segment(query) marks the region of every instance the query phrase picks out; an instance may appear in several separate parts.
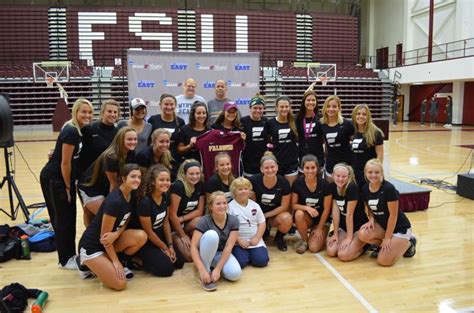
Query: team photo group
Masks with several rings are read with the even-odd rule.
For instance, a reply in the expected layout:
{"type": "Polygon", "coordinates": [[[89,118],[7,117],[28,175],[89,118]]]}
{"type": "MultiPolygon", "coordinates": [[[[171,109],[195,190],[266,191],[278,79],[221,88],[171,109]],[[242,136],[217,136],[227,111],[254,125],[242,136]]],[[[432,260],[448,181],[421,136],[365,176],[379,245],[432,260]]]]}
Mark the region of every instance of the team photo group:
{"type": "Polygon", "coordinates": [[[322,107],[318,107],[318,95],[310,87],[301,97],[300,103],[292,103],[289,97],[281,96],[274,101],[275,117],[265,118],[266,102],[263,96],[255,95],[245,107],[246,117],[242,112],[243,105],[227,98],[227,82],[220,79],[214,83],[215,98],[207,100],[197,94],[197,82],[190,78],[183,83],[183,95],[158,94],[160,114],[147,116],[148,103],[140,98],[130,99],[130,119],[120,119],[121,107],[113,98],[102,102],[98,121],[94,119],[94,107],[88,99],[77,99],[72,108],[72,118],[64,124],[40,176],[41,186],[51,222],[55,231],[59,268],[77,270],[82,279],[97,279],[113,290],[123,290],[134,276],[133,271],[142,270],[156,276],[170,276],[187,262],[193,262],[204,290],[214,291],[221,277],[230,281],[238,281],[245,266],[266,267],[272,259],[266,245],[275,245],[279,252],[314,253],[325,250],[326,255],[346,262],[354,260],[366,252],[374,259],[374,265],[392,266],[402,257],[413,257],[416,252],[416,240],[409,220],[399,208],[399,193],[392,183],[384,179],[384,133],[373,123],[368,105],[356,105],[350,119],[342,116],[343,100],[334,95],[326,98],[322,107]],[[85,230],[76,243],[76,217],[81,208],[85,230]],[[295,247],[288,246],[286,235],[298,235],[295,247]],[[179,113],[184,107],[187,113],[184,120],[179,113]]]}

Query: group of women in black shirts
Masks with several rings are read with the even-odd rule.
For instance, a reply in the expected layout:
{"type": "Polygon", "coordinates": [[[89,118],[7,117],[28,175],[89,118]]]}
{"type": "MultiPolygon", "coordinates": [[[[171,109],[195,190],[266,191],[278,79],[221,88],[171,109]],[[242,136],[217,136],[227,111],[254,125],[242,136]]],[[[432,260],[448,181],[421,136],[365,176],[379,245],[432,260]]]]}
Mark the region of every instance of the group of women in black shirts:
{"type": "MultiPolygon", "coordinates": [[[[41,185],[53,226],[56,232],[60,268],[78,268],[82,278],[98,277],[105,285],[117,290],[125,288],[127,280],[134,276],[130,268],[143,269],[157,276],[169,276],[187,261],[194,261],[200,272],[200,282],[205,290],[215,290],[215,282],[220,276],[212,270],[217,267],[228,280],[236,280],[240,275],[239,268],[249,263],[242,260],[242,250],[234,257],[230,252],[235,244],[248,250],[249,244],[235,233],[239,223],[248,242],[256,243],[267,237],[272,228],[276,229],[274,240],[279,250],[288,250],[284,237],[294,224],[302,239],[295,248],[298,253],[321,251],[326,245],[328,255],[347,262],[359,257],[370,245],[374,246],[372,254],[382,266],[392,266],[401,256],[410,257],[415,254],[416,238],[412,235],[410,223],[398,206],[399,194],[393,185],[383,178],[383,133],[372,123],[369,107],[360,104],[353,109],[352,121],[342,118],[341,100],[336,95],[326,98],[320,115],[315,92],[309,91],[304,94],[298,114],[294,118],[290,98],[283,96],[275,101],[276,118],[264,118],[265,101],[258,95],[250,101],[250,115],[240,119],[236,105],[226,104],[212,128],[228,131],[239,131],[246,144],[242,154],[243,178],[236,179],[232,174],[231,155],[220,152],[215,159],[215,174],[204,183],[199,154],[195,147],[196,138],[209,130],[207,105],[200,102],[193,103],[188,124],[175,115],[176,98],[166,93],[160,97],[161,113],[146,120],[146,104],[140,99],[132,99],[132,119],[118,123],[120,108],[116,101],[108,100],[103,103],[99,121],[91,123],[93,108],[89,101],[78,98],[72,109],[72,119],[65,124],[58,137],[53,154],[41,173],[41,185]],[[84,210],[84,222],[87,228],[80,241],[77,258],[75,245],[76,187],[84,210]],[[221,210],[227,204],[239,213],[237,220],[221,210]],[[144,140],[152,144],[139,145],[144,140]],[[203,219],[207,207],[208,217],[203,219]],[[331,221],[334,229],[329,233],[331,221]],[[199,240],[193,239],[197,231],[199,240]]],[[[258,261],[254,266],[266,266],[269,254],[256,249],[258,261]]]]}

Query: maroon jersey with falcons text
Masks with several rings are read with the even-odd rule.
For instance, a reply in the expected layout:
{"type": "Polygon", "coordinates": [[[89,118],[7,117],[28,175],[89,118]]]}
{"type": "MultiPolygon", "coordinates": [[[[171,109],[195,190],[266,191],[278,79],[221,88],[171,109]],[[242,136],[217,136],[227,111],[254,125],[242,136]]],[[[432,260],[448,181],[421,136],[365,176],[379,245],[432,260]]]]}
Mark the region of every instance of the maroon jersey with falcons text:
{"type": "Polygon", "coordinates": [[[241,153],[244,147],[244,142],[241,138],[240,131],[225,131],[214,129],[202,135],[197,138],[196,149],[200,152],[203,165],[203,169],[205,180],[206,180],[213,175],[215,168],[215,163],[214,159],[217,154],[221,152],[226,152],[231,156],[232,172],[236,178],[240,175],[240,159],[241,153]]]}

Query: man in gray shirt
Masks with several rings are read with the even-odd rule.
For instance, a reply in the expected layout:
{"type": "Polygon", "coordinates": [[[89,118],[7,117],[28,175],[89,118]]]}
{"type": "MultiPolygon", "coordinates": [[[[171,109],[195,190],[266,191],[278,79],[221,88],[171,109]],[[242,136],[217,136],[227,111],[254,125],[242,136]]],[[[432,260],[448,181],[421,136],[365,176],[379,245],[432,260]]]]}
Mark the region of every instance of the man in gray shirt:
{"type": "Polygon", "coordinates": [[[176,97],[177,103],[177,115],[183,119],[187,125],[189,121],[189,114],[192,104],[196,101],[202,102],[207,105],[206,101],[202,96],[196,95],[196,90],[197,86],[196,81],[192,78],[187,78],[183,85],[184,93],[176,97]]]}
{"type": "Polygon", "coordinates": [[[222,110],[225,103],[232,101],[226,97],[227,91],[227,82],[223,80],[217,80],[215,83],[215,98],[209,101],[208,103],[208,107],[210,116],[209,120],[211,125],[212,124],[214,123],[217,117],[222,110]]]}

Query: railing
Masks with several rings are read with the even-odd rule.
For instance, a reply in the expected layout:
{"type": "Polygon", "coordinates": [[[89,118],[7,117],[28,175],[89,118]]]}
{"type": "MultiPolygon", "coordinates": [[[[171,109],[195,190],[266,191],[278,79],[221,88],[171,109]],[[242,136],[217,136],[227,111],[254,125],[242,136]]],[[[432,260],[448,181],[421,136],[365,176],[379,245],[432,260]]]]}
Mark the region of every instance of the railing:
{"type": "MultiPolygon", "coordinates": [[[[432,62],[468,57],[474,56],[474,38],[467,39],[461,40],[435,45],[433,45],[432,62]]],[[[387,68],[391,68],[405,66],[428,63],[428,47],[421,48],[402,52],[401,59],[397,57],[396,53],[388,55],[387,68]]],[[[375,56],[364,56],[360,58],[367,64],[368,62],[373,68],[377,64],[375,56]]],[[[385,62],[381,62],[382,65],[385,62]]]]}

